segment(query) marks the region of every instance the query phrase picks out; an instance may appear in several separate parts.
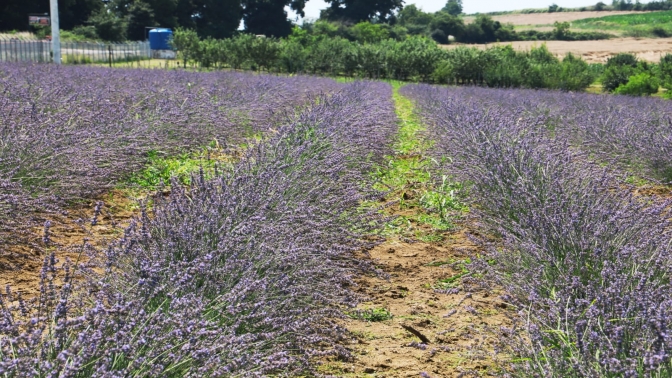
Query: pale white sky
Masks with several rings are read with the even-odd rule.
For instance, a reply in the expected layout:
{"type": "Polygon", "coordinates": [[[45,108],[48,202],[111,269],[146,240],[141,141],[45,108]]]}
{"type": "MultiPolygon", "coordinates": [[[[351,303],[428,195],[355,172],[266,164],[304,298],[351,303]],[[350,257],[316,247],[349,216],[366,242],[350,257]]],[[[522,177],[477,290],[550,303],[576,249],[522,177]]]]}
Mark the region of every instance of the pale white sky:
{"type": "MultiPolygon", "coordinates": [[[[464,13],[474,13],[478,12],[483,13],[488,12],[514,10],[529,8],[544,8],[554,3],[562,7],[579,7],[593,5],[600,0],[518,0],[514,1],[492,0],[463,0],[464,13]]],[[[435,12],[441,9],[445,4],[447,0],[406,0],[404,5],[414,4],[422,9],[426,12],[435,12]]],[[[327,4],[322,0],[308,0],[305,7],[306,18],[318,18],[321,9],[327,8],[327,4]]],[[[289,18],[294,19],[295,15],[290,10],[289,18]]],[[[601,0],[605,3],[610,4],[612,0],[601,0]]],[[[645,3],[648,1],[640,1],[645,3]]]]}

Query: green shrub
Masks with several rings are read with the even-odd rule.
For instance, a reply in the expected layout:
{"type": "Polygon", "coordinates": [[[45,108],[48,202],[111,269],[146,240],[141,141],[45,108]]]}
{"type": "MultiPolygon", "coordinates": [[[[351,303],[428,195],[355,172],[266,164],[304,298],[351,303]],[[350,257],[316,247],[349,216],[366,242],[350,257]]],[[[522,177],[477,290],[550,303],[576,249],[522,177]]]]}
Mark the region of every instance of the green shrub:
{"type": "Polygon", "coordinates": [[[444,84],[451,84],[455,82],[455,78],[453,70],[453,66],[449,60],[444,60],[439,63],[434,71],[432,75],[432,79],[435,83],[444,84]]]}
{"type": "Polygon", "coordinates": [[[124,21],[120,18],[108,13],[106,9],[102,9],[101,11],[91,17],[89,21],[93,24],[97,36],[98,36],[103,40],[113,42],[119,42],[125,40],[126,36],[125,35],[126,26],[124,21]]]}
{"type": "Polygon", "coordinates": [[[430,35],[433,40],[440,44],[449,44],[448,37],[445,32],[439,29],[437,29],[433,31],[430,35]]]}
{"type": "Polygon", "coordinates": [[[630,77],[636,73],[635,67],[628,65],[614,65],[608,66],[607,64],[601,78],[603,90],[609,92],[613,92],[618,87],[627,83],[630,77]]]}
{"type": "Polygon", "coordinates": [[[177,50],[183,61],[186,67],[187,61],[194,61],[201,57],[201,44],[198,35],[194,30],[179,28],[177,28],[174,32],[170,43],[173,48],[177,50]]]}
{"type": "Polygon", "coordinates": [[[363,43],[375,43],[380,42],[389,38],[390,34],[387,25],[381,24],[375,24],[368,22],[360,22],[352,27],[351,31],[356,40],[363,43]]]}
{"type": "Polygon", "coordinates": [[[290,73],[297,73],[305,71],[307,63],[307,50],[301,45],[300,41],[288,39],[283,41],[280,51],[279,59],[279,63],[282,71],[290,73]]]}
{"type": "Polygon", "coordinates": [[[654,36],[662,38],[666,38],[670,36],[670,32],[662,27],[653,27],[651,30],[651,32],[654,36]]]}
{"type": "MultiPolygon", "coordinates": [[[[484,67],[483,73],[483,77],[486,83],[490,87],[503,87],[501,88],[531,86],[529,81],[528,75],[532,70],[531,63],[526,54],[517,52],[509,46],[503,48],[490,50],[491,55],[496,61],[492,61],[484,67]]],[[[532,85],[532,87],[541,87],[541,85],[532,85]]]]}
{"type": "Polygon", "coordinates": [[[76,35],[78,35],[85,38],[89,40],[97,40],[99,37],[96,32],[96,28],[91,25],[87,25],[89,26],[78,26],[74,28],[73,27],[72,33],[76,35]]]}
{"type": "Polygon", "coordinates": [[[619,66],[627,66],[636,67],[638,63],[638,59],[634,54],[628,53],[620,53],[607,59],[606,67],[619,66]]]}
{"type": "Polygon", "coordinates": [[[672,89],[672,54],[668,53],[661,58],[657,68],[658,68],[658,76],[661,82],[661,86],[667,89],[672,89]]]}
{"type": "Polygon", "coordinates": [[[530,58],[534,63],[547,64],[555,64],[559,63],[559,59],[549,51],[545,43],[538,47],[533,47],[530,51],[530,58]]]}
{"type": "Polygon", "coordinates": [[[591,69],[590,65],[581,59],[576,57],[569,52],[562,61],[561,66],[561,70],[559,76],[559,85],[554,88],[569,91],[580,91],[584,90],[592,84],[598,75],[591,69]]]}
{"type": "Polygon", "coordinates": [[[659,79],[647,72],[643,72],[630,77],[627,83],[621,85],[615,89],[614,93],[619,94],[637,96],[646,96],[657,93],[659,88],[659,79]]]}
{"type": "Polygon", "coordinates": [[[280,44],[275,38],[253,38],[249,47],[249,52],[252,63],[260,69],[264,69],[268,70],[272,67],[276,65],[276,61],[279,59],[280,53],[280,44]]]}
{"type": "Polygon", "coordinates": [[[483,70],[486,64],[486,61],[493,56],[487,56],[489,52],[483,52],[477,49],[460,46],[447,52],[445,59],[451,62],[453,75],[454,84],[480,84],[483,80],[483,70]]]}

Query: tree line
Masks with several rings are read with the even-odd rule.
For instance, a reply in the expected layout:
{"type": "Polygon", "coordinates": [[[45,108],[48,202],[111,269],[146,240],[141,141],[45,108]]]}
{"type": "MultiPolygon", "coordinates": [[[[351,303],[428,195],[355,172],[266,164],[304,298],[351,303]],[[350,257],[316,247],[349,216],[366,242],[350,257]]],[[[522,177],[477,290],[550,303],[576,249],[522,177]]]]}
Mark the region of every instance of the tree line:
{"type": "Polygon", "coordinates": [[[597,77],[595,70],[583,60],[570,54],[559,60],[543,46],[527,51],[515,51],[511,46],[493,47],[484,50],[461,46],[451,49],[442,48],[430,39],[422,36],[411,36],[401,40],[389,39],[362,43],[339,37],[312,36],[301,29],[296,28],[287,38],[260,38],[245,34],[226,39],[200,38],[195,31],[180,29],[176,31],[172,42],[184,66],[217,69],[223,68],[257,70],[291,74],[302,73],[307,74],[425,82],[449,84],[478,85],[501,87],[550,88],[565,90],[582,90],[589,86],[597,77]]]}
{"type": "Polygon", "coordinates": [[[230,69],[263,71],[290,74],[305,74],[375,79],[383,79],[457,85],[473,85],[506,88],[554,89],[568,91],[582,91],[598,81],[604,92],[628,95],[643,96],[655,94],[663,87],[663,97],[670,98],[672,91],[672,54],[665,54],[657,64],[639,60],[634,54],[622,53],[609,58],[606,64],[590,64],[570,52],[560,59],[551,53],[544,44],[526,51],[515,51],[511,45],[489,47],[485,49],[463,46],[444,48],[425,36],[408,36],[399,40],[391,38],[379,40],[360,30],[360,40],[349,40],[344,37],[310,33],[296,26],[287,38],[262,38],[244,33],[228,39],[200,38],[194,30],[177,29],[171,42],[183,66],[200,69],[230,69]]]}
{"type": "MultiPolygon", "coordinates": [[[[303,17],[306,0],[59,0],[60,24],[67,37],[82,40],[101,40],[117,42],[124,40],[143,40],[147,38],[147,27],[184,28],[194,30],[202,38],[228,38],[240,33],[239,28],[242,22],[246,33],[276,37],[286,37],[292,33],[294,23],[288,19],[287,7],[303,17]]],[[[472,22],[464,22],[462,0],[449,0],[439,12],[425,12],[414,5],[403,6],[403,0],[327,0],[328,7],[322,11],[316,26],[314,22],[304,22],[303,27],[310,32],[316,31],[352,40],[357,39],[357,33],[368,27],[368,34],[374,33],[378,39],[393,38],[400,40],[407,36],[424,35],[444,44],[454,41],[466,43],[485,43],[497,41],[536,40],[580,40],[609,38],[610,34],[590,32],[570,32],[568,23],[556,23],[554,30],[541,32],[536,30],[516,31],[513,26],[494,21],[489,15],[477,15],[472,22]]],[[[31,13],[45,13],[49,11],[49,0],[4,0],[0,5],[0,30],[28,30],[27,15],[31,13]]],[[[661,2],[650,2],[646,6],[672,4],[672,0],[666,0],[661,2]]],[[[50,32],[49,28],[37,29],[38,35],[43,36],[50,32]]]]}
{"type": "MultiPolygon", "coordinates": [[[[288,7],[302,17],[307,0],[107,0],[59,0],[60,25],[63,30],[72,31],[79,35],[111,41],[130,40],[144,40],[146,36],[146,27],[187,28],[195,30],[201,37],[226,38],[236,35],[242,20],[248,33],[279,37],[290,35],[293,26],[285,9],[288,7]]],[[[370,21],[382,23],[394,23],[396,13],[403,8],[403,0],[327,0],[328,8],[322,11],[322,17],[329,20],[351,23],[370,21]]],[[[0,4],[0,30],[10,30],[25,31],[30,30],[28,23],[28,13],[49,13],[49,0],[3,0],[0,4]]]]}

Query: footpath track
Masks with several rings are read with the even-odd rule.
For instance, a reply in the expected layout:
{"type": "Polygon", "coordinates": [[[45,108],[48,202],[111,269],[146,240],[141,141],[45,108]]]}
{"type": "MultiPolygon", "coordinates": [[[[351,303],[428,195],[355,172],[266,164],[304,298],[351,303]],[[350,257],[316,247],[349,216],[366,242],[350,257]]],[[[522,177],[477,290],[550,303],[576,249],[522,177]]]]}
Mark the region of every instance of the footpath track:
{"type": "Polygon", "coordinates": [[[429,146],[423,135],[424,128],[414,115],[412,102],[399,94],[397,84],[394,94],[395,106],[400,125],[394,153],[378,174],[390,192],[386,200],[396,203],[385,210],[394,220],[388,226],[386,242],[372,249],[364,258],[369,259],[390,278],[364,277],[358,279],[358,292],[369,298],[344,324],[354,337],[349,347],[353,351],[354,361],[331,361],[320,367],[324,373],[340,376],[416,377],[422,373],[432,377],[480,376],[494,374],[498,371],[494,347],[496,343],[496,330],[511,323],[506,303],[501,302],[499,289],[485,289],[471,280],[471,274],[465,267],[473,257],[485,253],[469,236],[478,234],[476,227],[467,220],[468,210],[459,203],[460,185],[445,179],[441,185],[432,177],[431,160],[423,154],[429,146]]]}

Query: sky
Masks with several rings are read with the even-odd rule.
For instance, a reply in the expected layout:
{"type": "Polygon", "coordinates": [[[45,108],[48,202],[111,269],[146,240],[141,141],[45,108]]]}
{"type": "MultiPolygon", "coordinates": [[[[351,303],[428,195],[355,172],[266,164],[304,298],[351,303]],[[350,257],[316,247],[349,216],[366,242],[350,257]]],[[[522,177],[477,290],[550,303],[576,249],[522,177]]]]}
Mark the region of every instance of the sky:
{"type": "MultiPolygon", "coordinates": [[[[529,8],[543,8],[555,3],[562,7],[579,7],[593,5],[600,0],[518,0],[514,1],[492,0],[463,0],[463,11],[468,14],[479,12],[481,13],[499,11],[505,11],[529,8]]],[[[441,9],[445,4],[447,0],[406,0],[404,5],[414,4],[426,12],[435,12],[441,9]]],[[[322,0],[308,0],[304,10],[307,18],[318,18],[321,9],[327,8],[327,4],[322,0]]],[[[289,18],[294,20],[295,14],[290,12],[289,18]]],[[[601,0],[606,3],[611,3],[610,0],[601,0]]]]}

